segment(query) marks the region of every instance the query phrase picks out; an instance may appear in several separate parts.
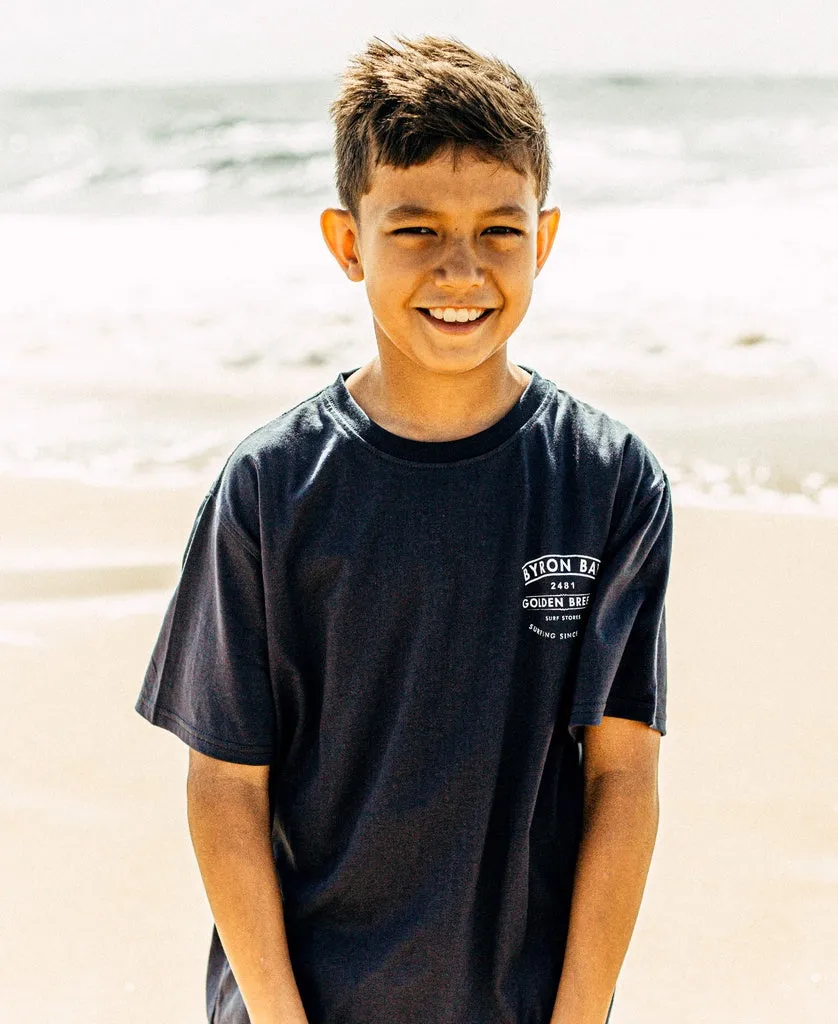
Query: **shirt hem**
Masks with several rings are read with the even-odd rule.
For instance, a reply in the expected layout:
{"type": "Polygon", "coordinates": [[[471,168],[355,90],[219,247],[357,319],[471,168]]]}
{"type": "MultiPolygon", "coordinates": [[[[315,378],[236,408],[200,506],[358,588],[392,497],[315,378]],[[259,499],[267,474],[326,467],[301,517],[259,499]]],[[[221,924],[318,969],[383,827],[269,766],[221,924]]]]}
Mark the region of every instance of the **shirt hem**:
{"type": "Polygon", "coordinates": [[[645,701],[616,698],[604,703],[591,701],[578,703],[572,713],[568,722],[568,731],[574,740],[579,740],[578,730],[587,725],[596,726],[601,725],[603,716],[623,718],[635,721],[640,721],[666,736],[666,716],[657,710],[658,705],[653,700],[645,701]]]}
{"type": "Polygon", "coordinates": [[[265,748],[250,748],[215,740],[200,733],[176,715],[166,709],[139,698],[135,705],[135,711],[152,724],[165,729],[199,752],[215,758],[241,764],[256,765],[272,764],[273,752],[265,748]]]}

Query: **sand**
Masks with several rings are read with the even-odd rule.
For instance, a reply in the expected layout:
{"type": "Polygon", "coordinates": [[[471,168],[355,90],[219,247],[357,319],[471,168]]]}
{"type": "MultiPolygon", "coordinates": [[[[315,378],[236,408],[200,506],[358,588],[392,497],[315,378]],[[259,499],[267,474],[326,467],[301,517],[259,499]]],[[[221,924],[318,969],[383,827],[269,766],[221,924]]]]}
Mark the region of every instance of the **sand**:
{"type": "MultiPolygon", "coordinates": [[[[5,710],[0,720],[0,850],[2,943],[0,1017],[3,1021],[74,1024],[200,1024],[211,919],[189,839],[185,814],[186,746],[143,720],[132,709],[203,488],[130,491],[61,481],[0,479],[0,673],[5,710]]],[[[618,985],[613,1024],[823,1024],[838,1019],[838,726],[835,594],[838,575],[838,520],[678,507],[676,511],[676,544],[668,606],[670,661],[669,732],[661,744],[661,826],[643,906],[618,985]]]]}

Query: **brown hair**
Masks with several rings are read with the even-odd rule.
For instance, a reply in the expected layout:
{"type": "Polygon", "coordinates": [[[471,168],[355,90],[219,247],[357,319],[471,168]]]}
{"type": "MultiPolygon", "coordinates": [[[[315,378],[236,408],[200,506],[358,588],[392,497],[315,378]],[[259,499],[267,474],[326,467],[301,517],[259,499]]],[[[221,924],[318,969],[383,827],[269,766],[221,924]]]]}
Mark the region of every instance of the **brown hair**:
{"type": "Polygon", "coordinates": [[[455,168],[459,155],[465,148],[484,159],[502,161],[521,174],[531,173],[540,211],[544,205],[549,185],[550,159],[544,113],[533,87],[512,68],[494,56],[482,56],[454,37],[423,36],[413,41],[396,35],[402,51],[374,35],[364,51],[353,56],[342,75],[340,93],[328,109],[335,123],[335,181],[340,202],[359,223],[360,198],[369,191],[373,167],[381,163],[402,169],[429,161],[438,151],[451,149],[455,168]]]}

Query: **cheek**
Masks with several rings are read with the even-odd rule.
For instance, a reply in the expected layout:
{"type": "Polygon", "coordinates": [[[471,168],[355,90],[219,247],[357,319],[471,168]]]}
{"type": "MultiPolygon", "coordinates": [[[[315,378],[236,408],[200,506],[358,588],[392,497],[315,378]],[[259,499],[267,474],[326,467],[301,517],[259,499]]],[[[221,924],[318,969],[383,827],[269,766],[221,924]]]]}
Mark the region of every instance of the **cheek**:
{"type": "Polygon", "coordinates": [[[368,293],[380,303],[387,305],[397,303],[405,291],[410,292],[428,271],[428,267],[417,255],[403,252],[381,251],[373,261],[369,261],[365,267],[365,276],[368,282],[368,293]]]}

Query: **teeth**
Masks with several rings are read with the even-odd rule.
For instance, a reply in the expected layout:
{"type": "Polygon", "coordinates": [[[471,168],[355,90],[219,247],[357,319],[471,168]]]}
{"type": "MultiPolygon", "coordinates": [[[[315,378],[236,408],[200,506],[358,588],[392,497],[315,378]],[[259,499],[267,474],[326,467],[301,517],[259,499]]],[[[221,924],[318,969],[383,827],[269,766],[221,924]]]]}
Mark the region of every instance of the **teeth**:
{"type": "Polygon", "coordinates": [[[482,309],[456,309],[448,307],[444,308],[433,308],[428,311],[434,318],[448,322],[465,322],[472,321],[478,318],[485,311],[482,309]]]}

